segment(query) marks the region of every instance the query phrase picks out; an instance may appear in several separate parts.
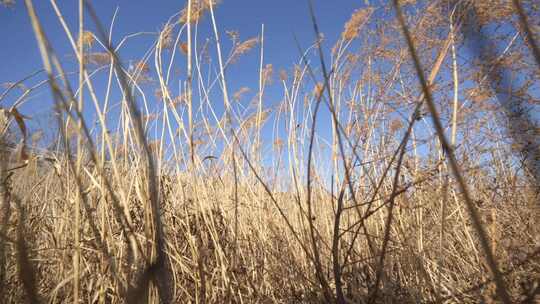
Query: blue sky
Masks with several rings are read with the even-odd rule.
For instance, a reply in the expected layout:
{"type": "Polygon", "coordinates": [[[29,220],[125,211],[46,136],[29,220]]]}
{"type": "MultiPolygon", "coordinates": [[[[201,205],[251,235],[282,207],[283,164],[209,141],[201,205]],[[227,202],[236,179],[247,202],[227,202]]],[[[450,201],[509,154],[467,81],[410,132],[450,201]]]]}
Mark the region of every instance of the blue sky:
{"type": "MultiPolygon", "coordinates": [[[[243,40],[260,35],[262,23],[265,27],[264,44],[264,64],[272,63],[275,79],[279,70],[284,69],[290,71],[294,63],[299,61],[300,55],[294,40],[295,34],[304,49],[314,41],[314,35],[307,0],[274,0],[270,1],[240,0],[223,0],[217,7],[215,13],[224,48],[223,53],[228,54],[231,44],[226,37],[226,30],[237,30],[240,34],[240,39],[243,40]]],[[[17,0],[15,7],[8,9],[0,7],[0,57],[2,61],[0,68],[0,84],[20,80],[43,66],[23,1],[17,0]]],[[[105,27],[109,25],[115,9],[119,9],[113,33],[113,44],[118,43],[119,39],[129,34],[143,31],[157,33],[170,17],[182,9],[187,1],[111,0],[100,0],[92,2],[105,27]]],[[[313,0],[316,15],[319,26],[325,37],[323,48],[328,52],[339,37],[344,25],[355,9],[360,9],[370,4],[375,5],[375,1],[363,0],[313,0]]],[[[38,14],[54,49],[68,71],[76,71],[75,61],[67,39],[49,1],[45,0],[34,0],[38,14]]],[[[257,92],[259,72],[258,46],[226,71],[230,95],[241,87],[250,87],[253,91],[245,98],[249,99],[257,92]]],[[[124,63],[139,60],[155,41],[156,35],[131,39],[120,53],[124,63]]],[[[20,109],[23,114],[36,117],[51,110],[50,94],[48,90],[42,90],[31,96],[30,100],[20,109]]],[[[78,0],[65,1],[57,0],[58,4],[67,21],[72,32],[77,33],[78,0]]],[[[264,106],[269,107],[276,104],[283,99],[283,91],[278,81],[265,90],[264,106]]],[[[323,115],[318,123],[317,134],[324,137],[330,134],[330,120],[328,115],[323,115]]],[[[205,15],[200,26],[200,40],[212,36],[209,17],[205,15]]],[[[175,62],[177,71],[185,71],[185,57],[180,56],[175,62]]],[[[216,95],[213,101],[218,111],[222,110],[222,100],[216,95]]],[[[18,94],[11,94],[7,100],[1,102],[0,106],[11,103],[18,94]]],[[[93,22],[86,16],[85,26],[93,31],[93,22]]],[[[97,83],[98,95],[103,96],[102,87],[97,83]]],[[[153,88],[149,87],[146,95],[152,95],[153,88]]],[[[39,79],[44,79],[42,75],[28,83],[34,83],[39,79]]],[[[213,94],[219,94],[219,86],[215,87],[213,94]]],[[[267,137],[271,133],[264,131],[267,137]]],[[[447,76],[444,71],[440,75],[447,76]]]]}
{"type": "MultiPolygon", "coordinates": [[[[295,35],[304,49],[315,41],[307,0],[274,0],[270,1],[224,0],[216,7],[215,15],[226,55],[232,44],[227,38],[226,31],[235,30],[240,33],[240,41],[260,35],[262,23],[264,26],[264,64],[273,64],[274,79],[278,79],[278,73],[282,68],[290,72],[295,63],[299,63],[300,54],[295,41],[295,35]]],[[[43,67],[24,2],[18,0],[12,9],[0,8],[0,57],[4,64],[0,65],[0,84],[17,81],[43,67]]],[[[113,34],[113,44],[117,44],[122,37],[137,32],[158,32],[170,17],[185,7],[187,1],[109,0],[91,1],[105,27],[109,27],[114,11],[118,8],[113,34]]],[[[354,10],[366,6],[367,1],[341,0],[337,1],[313,0],[314,7],[320,30],[325,36],[325,48],[328,52],[335,43],[354,10]]],[[[68,40],[49,0],[35,0],[34,5],[53,48],[67,71],[77,71],[76,62],[68,40]]],[[[246,103],[257,93],[259,73],[259,47],[256,47],[226,71],[230,97],[241,87],[250,87],[251,91],[244,98],[246,103]]],[[[31,118],[27,123],[32,130],[46,129],[52,122],[46,118],[52,107],[50,91],[45,87],[33,94],[19,110],[31,118]]],[[[142,36],[129,41],[120,53],[125,66],[130,61],[138,61],[155,41],[156,36],[142,36]]],[[[58,1],[58,4],[73,34],[78,35],[78,1],[58,1]]],[[[264,107],[272,107],[283,99],[283,89],[278,80],[265,89],[264,107]]],[[[319,136],[327,137],[331,135],[330,120],[326,113],[317,124],[319,136]]],[[[210,26],[210,18],[206,15],[200,23],[200,41],[207,37],[213,38],[210,26]]],[[[262,137],[266,139],[265,150],[272,149],[272,117],[263,130],[262,137]]],[[[94,84],[99,96],[104,96],[106,73],[105,69],[94,84]]],[[[218,85],[212,94],[216,97],[212,101],[218,113],[224,110],[218,85]]],[[[146,93],[150,100],[151,111],[158,112],[159,103],[152,99],[155,85],[146,87],[146,93]]],[[[181,78],[185,78],[185,56],[178,56],[175,62],[176,70],[181,71],[181,78]]],[[[84,113],[90,121],[96,120],[89,99],[84,113]]],[[[10,105],[20,94],[12,93],[0,106],[10,105]]],[[[93,23],[87,13],[84,27],[94,32],[93,23]]],[[[113,115],[109,115],[109,128],[114,130],[118,121],[113,115]]],[[[45,74],[26,82],[27,86],[45,78],[45,74]]],[[[119,91],[111,94],[113,102],[120,100],[119,91]]],[[[148,137],[160,137],[157,133],[151,132],[148,137]]],[[[149,64],[153,71],[153,57],[149,64]]],[[[77,76],[73,74],[72,78],[75,84],[77,76]]],[[[213,60],[217,60],[214,53],[213,60]]]]}
{"type": "MultiPolygon", "coordinates": [[[[306,43],[313,40],[313,33],[306,0],[275,0],[269,1],[225,0],[217,8],[216,17],[223,35],[226,30],[238,30],[243,39],[259,35],[261,24],[265,24],[265,43],[266,61],[277,67],[288,67],[298,59],[298,52],[294,43],[293,33],[297,35],[302,43],[306,43]]],[[[0,83],[17,80],[29,74],[37,68],[42,67],[35,40],[23,2],[18,0],[16,5],[13,9],[0,8],[0,37],[2,44],[0,55],[4,64],[0,65],[0,83]]],[[[140,0],[103,0],[92,2],[105,24],[109,23],[117,6],[119,10],[114,36],[121,37],[127,34],[142,31],[156,31],[166,22],[169,17],[184,7],[185,1],[162,0],[158,1],[140,0]]],[[[341,0],[339,1],[314,1],[318,21],[322,30],[331,40],[335,41],[354,9],[364,6],[364,1],[341,0]]],[[[48,0],[34,1],[39,15],[57,53],[61,55],[71,55],[68,42],[48,0]]],[[[77,29],[77,1],[57,1],[73,32],[77,29]]],[[[122,55],[126,56],[140,56],[136,41],[129,47],[135,52],[122,55]]],[[[88,17],[86,24],[92,25],[88,17]]]]}
{"type": "MultiPolygon", "coordinates": [[[[226,30],[238,30],[241,41],[259,35],[263,23],[265,27],[264,43],[265,63],[272,63],[276,80],[280,69],[291,70],[294,63],[298,63],[300,56],[293,36],[296,36],[305,49],[315,40],[307,0],[279,0],[267,1],[223,0],[217,7],[215,12],[220,34],[224,43],[224,51],[226,55],[232,44],[226,38],[226,30]]],[[[3,63],[0,67],[0,84],[18,80],[41,68],[42,64],[35,39],[23,1],[16,1],[15,7],[8,9],[0,7],[0,57],[3,63]]],[[[157,1],[139,0],[91,1],[106,28],[110,24],[115,8],[119,9],[113,33],[113,43],[117,43],[122,36],[142,31],[158,32],[169,18],[185,6],[187,2],[164,0],[157,1]]],[[[328,51],[339,37],[344,25],[354,10],[366,6],[367,1],[349,0],[332,1],[314,0],[313,2],[320,29],[325,34],[328,51]]],[[[34,3],[47,35],[55,51],[68,71],[76,71],[75,60],[66,36],[57,18],[49,1],[39,0],[34,3]]],[[[249,100],[256,92],[258,85],[259,50],[258,46],[228,69],[227,74],[230,95],[241,87],[250,87],[251,91],[245,98],[249,100]]],[[[120,53],[125,65],[131,60],[138,61],[155,40],[155,36],[143,36],[132,39],[120,53]]],[[[24,114],[35,117],[50,110],[50,94],[48,90],[37,91],[20,109],[24,114]]],[[[78,1],[57,1],[60,8],[72,32],[76,35],[78,28],[78,1]]],[[[274,105],[283,98],[283,90],[277,81],[266,89],[264,102],[266,107],[274,105]]],[[[200,41],[207,37],[212,37],[209,18],[205,15],[200,25],[200,41]]],[[[185,72],[185,57],[176,58],[177,70],[185,72]]],[[[85,26],[91,30],[94,28],[92,20],[86,15],[85,26]]],[[[1,102],[9,104],[18,94],[11,94],[8,100],[1,102]]],[[[45,76],[41,75],[27,83],[32,84],[45,76]]],[[[152,95],[153,88],[149,88],[147,95],[152,95]]],[[[95,86],[100,93],[100,83],[95,86]]],[[[102,72],[102,77],[106,77],[106,72],[102,72]]],[[[223,102],[216,100],[218,104],[223,102]]]]}

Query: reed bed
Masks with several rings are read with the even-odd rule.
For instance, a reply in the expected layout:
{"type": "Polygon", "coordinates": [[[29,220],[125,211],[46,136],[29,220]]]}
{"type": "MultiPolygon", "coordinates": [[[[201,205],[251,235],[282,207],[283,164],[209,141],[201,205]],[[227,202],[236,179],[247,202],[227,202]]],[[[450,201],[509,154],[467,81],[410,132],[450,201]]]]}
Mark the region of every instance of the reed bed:
{"type": "Polygon", "coordinates": [[[296,65],[278,71],[265,58],[264,26],[259,36],[243,39],[238,31],[223,31],[214,13],[222,4],[214,0],[187,0],[184,9],[171,17],[154,36],[154,44],[129,66],[119,54],[143,32],[113,40],[115,18],[106,28],[90,3],[80,0],[78,30],[69,29],[57,0],[49,0],[72,48],[77,67],[60,61],[31,0],[24,1],[42,59],[44,69],[8,85],[0,97],[1,156],[0,185],[0,297],[3,303],[295,303],[534,303],[540,296],[539,166],[540,156],[537,110],[538,69],[537,46],[538,28],[528,24],[540,15],[533,1],[451,1],[399,1],[355,10],[339,37],[324,37],[319,28],[316,9],[308,1],[305,17],[313,22],[313,44],[289,46],[299,53],[296,65]],[[47,130],[37,130],[19,108],[33,92],[50,90],[54,101],[50,115],[56,123],[47,130]],[[252,52],[259,57],[257,87],[232,87],[230,68],[252,52]],[[271,105],[268,90],[279,88],[284,99],[271,105]],[[207,40],[198,30],[203,22],[212,28],[207,40]],[[485,46],[502,46],[500,53],[489,52],[485,46]],[[186,69],[175,77],[176,63],[186,69]],[[483,33],[479,28],[502,24],[483,33]]]}

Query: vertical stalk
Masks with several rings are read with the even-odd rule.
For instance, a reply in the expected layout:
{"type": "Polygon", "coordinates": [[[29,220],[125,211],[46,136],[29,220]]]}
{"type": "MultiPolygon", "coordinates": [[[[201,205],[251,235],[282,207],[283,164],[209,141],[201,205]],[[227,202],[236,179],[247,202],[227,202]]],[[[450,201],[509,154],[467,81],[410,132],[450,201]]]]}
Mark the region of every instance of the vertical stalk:
{"type": "Polygon", "coordinates": [[[424,92],[425,100],[427,106],[434,126],[443,150],[447,156],[447,160],[460,189],[467,207],[472,224],[476,231],[481,245],[485,255],[486,262],[497,287],[497,294],[503,303],[512,303],[511,299],[507,290],[496,260],[487,237],[487,233],[482,225],[480,218],[479,213],[474,204],[467,185],[457,161],[454,155],[454,150],[450,143],[446,137],[432,94],[425,76],[408,27],[407,26],[398,0],[393,0],[393,5],[395,9],[397,18],[408,46],[410,55],[412,59],[417,76],[424,92]]]}
{"type": "MultiPolygon", "coordinates": [[[[226,113],[226,118],[231,120],[230,122],[232,125],[232,115],[230,102],[228,94],[228,90],[224,72],[224,66],[222,57],[221,46],[220,40],[215,19],[214,10],[214,4],[213,0],[211,0],[209,6],[213,30],[216,41],[216,48],[218,59],[219,66],[222,85],[222,90],[224,102],[226,113]]],[[[226,122],[224,126],[225,129],[226,122]]]]}
{"type": "Polygon", "coordinates": [[[454,87],[453,106],[452,126],[451,133],[451,143],[452,147],[455,147],[457,127],[457,119],[458,103],[459,83],[458,74],[457,59],[455,45],[455,35],[454,30],[453,17],[451,17],[450,24],[451,49],[452,58],[453,74],[453,89],[454,87]]]}
{"type": "Polygon", "coordinates": [[[187,47],[187,80],[186,93],[188,109],[189,131],[189,140],[191,163],[192,167],[194,167],[195,160],[194,153],[193,128],[193,115],[192,92],[192,48],[191,25],[192,0],[188,0],[187,17],[187,34],[188,38],[187,47]]]}
{"type": "MultiPolygon", "coordinates": [[[[217,53],[220,72],[222,85],[222,90],[225,108],[225,118],[224,129],[226,129],[227,120],[230,120],[230,132],[231,136],[234,136],[233,128],[232,113],[225,76],[224,71],[224,67],[221,50],[221,45],[214,12],[214,0],[209,0],[209,8],[213,30],[216,41],[216,49],[217,53]]],[[[222,266],[221,273],[223,281],[223,286],[227,286],[229,283],[229,279],[227,273],[222,266]]],[[[231,146],[232,153],[234,153],[234,146],[231,146]]],[[[236,139],[236,143],[239,145],[238,139],[236,139]]],[[[222,259],[222,257],[219,258],[222,259]]]]}
{"type": "MultiPolygon", "coordinates": [[[[259,79],[259,99],[257,115],[256,128],[256,138],[253,149],[254,156],[258,156],[257,151],[260,144],[261,129],[262,111],[262,101],[265,83],[266,80],[264,79],[265,75],[263,75],[264,47],[264,24],[262,24],[261,29],[260,52],[260,56],[259,79]]],[[[258,157],[254,160],[259,160],[258,157]]]]}
{"type": "MultiPolygon", "coordinates": [[[[454,17],[455,9],[450,16],[450,32],[449,34],[452,59],[453,91],[453,102],[452,117],[451,136],[450,143],[451,147],[455,148],[457,129],[457,121],[458,101],[459,85],[457,59],[455,44],[455,34],[454,17]]],[[[449,180],[449,175],[448,168],[441,160],[445,157],[441,155],[440,157],[442,169],[444,167],[445,174],[442,186],[441,213],[440,239],[439,248],[439,260],[438,262],[439,266],[438,275],[439,293],[442,289],[442,265],[444,261],[445,237],[445,230],[446,206],[448,202],[449,180]]],[[[441,169],[441,174],[443,174],[441,169]]]]}
{"type": "MultiPolygon", "coordinates": [[[[75,244],[74,248],[75,250],[73,258],[74,273],[73,290],[73,303],[79,303],[79,292],[80,262],[80,200],[83,198],[77,193],[75,203],[74,215],[75,219],[74,240],[75,244]]],[[[79,65],[79,91],[77,108],[80,114],[83,110],[84,75],[84,47],[83,30],[84,32],[83,19],[84,12],[83,5],[83,0],[79,0],[79,30],[78,49],[79,57],[78,55],[79,65]]],[[[83,143],[83,135],[79,132],[77,132],[78,136],[77,147],[77,161],[76,165],[77,175],[81,176],[82,155],[83,143]]],[[[79,120],[77,128],[81,130],[83,121],[79,120]]]]}

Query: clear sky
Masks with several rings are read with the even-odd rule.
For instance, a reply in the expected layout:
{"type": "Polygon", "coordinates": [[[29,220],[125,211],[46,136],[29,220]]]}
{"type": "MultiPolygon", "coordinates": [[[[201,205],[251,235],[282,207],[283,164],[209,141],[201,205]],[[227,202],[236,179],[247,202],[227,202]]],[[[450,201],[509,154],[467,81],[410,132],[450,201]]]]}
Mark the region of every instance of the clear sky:
{"type": "MultiPolygon", "coordinates": [[[[226,30],[237,30],[243,40],[259,35],[263,23],[265,27],[264,43],[265,63],[273,64],[275,76],[280,69],[291,70],[293,64],[299,61],[300,55],[294,40],[295,34],[304,49],[315,40],[309,12],[307,0],[273,0],[269,1],[241,0],[223,0],[217,7],[215,12],[219,30],[224,42],[224,51],[226,55],[232,44],[226,38],[226,30]]],[[[13,8],[0,8],[0,57],[3,61],[0,65],[0,84],[19,80],[42,67],[42,63],[23,0],[18,0],[13,8]]],[[[91,2],[97,11],[102,23],[108,27],[116,8],[119,8],[113,33],[113,39],[115,44],[126,35],[143,31],[158,32],[170,17],[185,7],[187,1],[169,0],[150,1],[146,0],[101,0],[91,2]]],[[[368,0],[312,0],[320,28],[326,39],[326,50],[329,50],[339,37],[344,25],[355,9],[366,7],[368,0]]],[[[67,70],[76,71],[75,60],[66,36],[54,12],[49,0],[35,0],[34,5],[54,49],[67,70]]],[[[227,71],[227,75],[230,94],[245,86],[252,88],[249,98],[256,93],[258,85],[259,49],[255,48],[227,71]]],[[[120,55],[126,65],[131,60],[139,60],[155,40],[156,36],[142,36],[133,39],[122,49],[120,55]]],[[[47,89],[35,93],[20,109],[24,114],[35,117],[50,110],[50,93],[47,89]]],[[[57,1],[72,32],[76,34],[78,30],[78,1],[57,1]]],[[[278,82],[267,88],[264,102],[266,107],[274,105],[283,98],[283,91],[278,82]]],[[[201,23],[201,40],[207,37],[211,37],[209,16],[205,16],[201,23]]],[[[176,60],[178,71],[186,71],[183,58],[176,60]]],[[[86,15],[85,27],[93,30],[93,21],[86,15]]],[[[2,105],[9,104],[18,94],[11,94],[2,105]]],[[[43,75],[28,83],[35,83],[38,79],[44,79],[43,75]]],[[[154,89],[148,90],[147,95],[152,95],[154,89]]]]}
{"type": "MultiPolygon", "coordinates": [[[[293,34],[297,35],[301,42],[307,43],[314,39],[306,0],[274,0],[270,1],[246,0],[223,0],[216,10],[216,17],[223,36],[226,30],[239,30],[242,39],[259,35],[261,24],[265,24],[265,61],[274,64],[275,68],[288,67],[300,57],[294,42],[293,34]]],[[[4,63],[0,65],[0,83],[17,80],[29,74],[42,65],[35,40],[23,1],[18,0],[12,9],[0,8],[0,57],[4,63]]],[[[168,0],[101,0],[92,2],[105,24],[109,24],[116,7],[120,8],[113,37],[119,38],[127,34],[143,31],[156,31],[166,22],[169,17],[183,8],[186,1],[168,0]]],[[[343,0],[334,1],[314,0],[314,4],[321,29],[333,43],[354,10],[365,5],[365,1],[343,0]]],[[[46,0],[38,0],[34,4],[57,54],[71,56],[68,42],[52,9],[50,2],[46,0]]],[[[77,1],[57,1],[72,31],[77,32],[77,1]]],[[[124,53],[123,56],[142,56],[137,51],[148,47],[136,41],[130,44],[130,52],[124,53]]],[[[89,18],[86,23],[91,26],[89,18]]]]}
{"type": "MultiPolygon", "coordinates": [[[[227,54],[232,44],[227,39],[226,31],[235,30],[240,33],[240,41],[260,35],[262,23],[265,27],[264,40],[264,64],[272,64],[275,76],[281,68],[290,71],[294,63],[299,62],[300,54],[295,43],[294,36],[298,38],[303,48],[307,48],[314,40],[314,35],[307,0],[223,0],[216,8],[216,17],[224,48],[222,53],[227,54]]],[[[158,32],[170,17],[185,7],[187,1],[159,0],[93,0],[92,3],[104,25],[108,27],[116,8],[118,12],[113,33],[113,44],[117,44],[122,37],[139,32],[153,32],[155,35],[143,36],[131,39],[119,53],[125,63],[140,60],[155,40],[158,32]]],[[[17,0],[13,8],[0,8],[0,84],[18,80],[43,67],[36,42],[23,1],[17,0]]],[[[374,0],[313,0],[315,12],[320,29],[325,38],[323,49],[328,53],[340,35],[344,25],[355,10],[376,4],[374,0]]],[[[57,54],[69,71],[76,71],[75,60],[66,36],[48,0],[34,0],[38,15],[57,54]]],[[[257,91],[259,72],[259,49],[258,46],[226,71],[230,95],[240,88],[246,86],[252,89],[247,98],[251,98],[257,91]]],[[[50,110],[50,91],[42,90],[33,94],[27,103],[20,109],[23,114],[35,117],[50,110]]],[[[77,34],[78,9],[76,0],[57,0],[60,9],[65,17],[72,32],[77,34]]],[[[272,85],[265,90],[264,107],[270,107],[283,100],[283,90],[275,80],[272,85]]],[[[209,16],[205,16],[200,24],[199,43],[207,37],[212,38],[209,16]]],[[[327,114],[318,124],[322,131],[317,133],[323,137],[330,133],[330,120],[327,114]]],[[[176,58],[174,70],[185,80],[185,57],[176,58]]],[[[215,86],[213,94],[217,94],[213,101],[218,111],[222,110],[222,100],[218,99],[219,87],[215,86]]],[[[11,103],[18,94],[11,94],[8,99],[1,101],[0,106],[11,103]]],[[[85,27],[93,31],[93,21],[86,15],[85,27]]],[[[154,96],[149,96],[150,106],[158,107],[154,96]]],[[[104,94],[98,83],[97,87],[100,97],[104,94]]],[[[153,95],[153,88],[148,87],[147,95],[153,95]]],[[[153,70],[153,58],[149,64],[153,70]]],[[[216,77],[216,72],[212,71],[212,78],[216,77]]],[[[442,77],[447,76],[443,70],[442,77]]],[[[34,84],[37,79],[29,82],[34,84]]]]}

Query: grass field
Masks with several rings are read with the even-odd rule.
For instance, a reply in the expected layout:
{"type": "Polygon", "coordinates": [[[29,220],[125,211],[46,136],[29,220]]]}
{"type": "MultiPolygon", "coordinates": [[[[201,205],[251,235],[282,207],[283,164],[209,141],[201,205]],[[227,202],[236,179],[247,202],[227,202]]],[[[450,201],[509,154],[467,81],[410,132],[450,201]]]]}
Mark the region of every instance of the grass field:
{"type": "Polygon", "coordinates": [[[56,54],[31,0],[24,1],[40,52],[44,70],[7,85],[0,97],[1,156],[0,167],[0,303],[538,303],[540,296],[540,136],[538,122],[538,95],[540,60],[537,46],[539,9],[533,1],[397,1],[355,10],[339,37],[323,37],[318,28],[318,13],[307,1],[304,18],[313,22],[313,44],[287,46],[298,49],[297,65],[278,71],[264,60],[264,34],[243,41],[235,31],[224,35],[214,13],[224,4],[203,0],[186,0],[185,9],[173,15],[162,28],[150,50],[129,68],[108,36],[112,25],[104,25],[91,7],[100,3],[80,1],[79,28],[70,30],[55,0],[50,1],[72,50],[76,66],[56,54]],[[38,131],[18,108],[28,95],[42,91],[52,95],[51,126],[38,131]],[[228,85],[235,76],[227,71],[249,53],[259,54],[257,87],[231,90],[228,85]],[[269,89],[281,91],[282,101],[269,106],[264,102],[269,89]],[[199,22],[212,28],[206,44],[197,39],[199,22]],[[178,61],[185,69],[176,77],[170,70],[178,61]],[[500,52],[490,52],[474,43],[499,46],[500,52]],[[486,33],[468,37],[480,27],[492,25],[486,33]],[[40,77],[34,86],[25,84],[40,77]]]}

